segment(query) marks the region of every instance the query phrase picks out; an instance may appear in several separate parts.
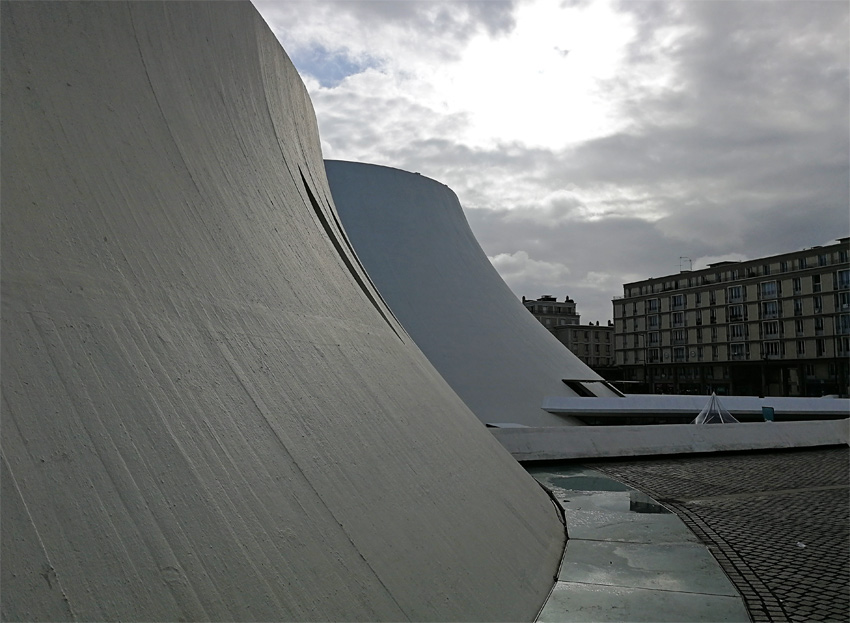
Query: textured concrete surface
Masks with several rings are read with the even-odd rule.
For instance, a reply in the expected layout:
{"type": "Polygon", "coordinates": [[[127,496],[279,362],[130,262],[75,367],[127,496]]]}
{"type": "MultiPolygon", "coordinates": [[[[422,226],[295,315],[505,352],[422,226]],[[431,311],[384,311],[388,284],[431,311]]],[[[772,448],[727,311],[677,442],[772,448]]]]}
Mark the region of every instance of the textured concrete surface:
{"type": "Polygon", "coordinates": [[[588,465],[646,493],[676,512],[712,552],[744,598],[753,621],[847,621],[850,616],[850,476],[850,448],[837,448],[775,452],[746,455],[724,455],[594,463],[588,465]]]}
{"type": "MultiPolygon", "coordinates": [[[[352,162],[326,161],[328,178],[342,222],[365,268],[394,313],[424,353],[476,415],[485,423],[515,423],[532,426],[553,426],[578,423],[572,417],[548,413],[540,408],[546,396],[577,396],[561,379],[584,381],[603,380],[560,343],[525,308],[496,272],[469,228],[456,194],[445,185],[421,175],[386,167],[352,162]]],[[[616,394],[599,383],[588,385],[595,394],[609,397],[616,394]]]]}
{"type": "Polygon", "coordinates": [[[316,121],[305,87],[270,30],[249,3],[2,2],[2,263],[2,490],[0,603],[2,620],[529,620],[550,590],[564,542],[563,529],[545,493],[488,433],[408,337],[374,290],[342,233],[325,178],[316,121]]]}

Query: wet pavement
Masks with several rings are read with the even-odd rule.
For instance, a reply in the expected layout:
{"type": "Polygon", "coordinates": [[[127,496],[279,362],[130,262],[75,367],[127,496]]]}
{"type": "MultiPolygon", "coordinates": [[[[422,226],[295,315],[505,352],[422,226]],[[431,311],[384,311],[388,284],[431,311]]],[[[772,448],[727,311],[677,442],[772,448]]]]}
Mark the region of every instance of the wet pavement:
{"type": "Polygon", "coordinates": [[[575,465],[559,465],[543,467],[528,467],[528,471],[551,492],[564,511],[569,537],[554,589],[538,618],[542,622],[595,621],[750,621],[743,600],[719,565],[706,548],[675,514],[645,494],[598,471],[575,465]]]}
{"type": "Polygon", "coordinates": [[[742,596],[753,621],[850,621],[850,448],[844,447],[811,450],[639,460],[599,462],[585,465],[643,492],[676,513],[713,555],[742,596]]]}

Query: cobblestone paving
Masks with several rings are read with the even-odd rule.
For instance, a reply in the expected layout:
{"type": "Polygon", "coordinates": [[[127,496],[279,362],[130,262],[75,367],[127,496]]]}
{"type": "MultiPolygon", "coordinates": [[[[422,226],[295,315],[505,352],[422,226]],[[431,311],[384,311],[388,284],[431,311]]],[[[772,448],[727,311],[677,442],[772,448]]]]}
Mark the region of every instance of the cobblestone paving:
{"type": "Polygon", "coordinates": [[[771,621],[850,621],[850,447],[734,455],[601,462],[586,464],[646,493],[675,512],[708,547],[743,596],[754,622],[771,621]]]}

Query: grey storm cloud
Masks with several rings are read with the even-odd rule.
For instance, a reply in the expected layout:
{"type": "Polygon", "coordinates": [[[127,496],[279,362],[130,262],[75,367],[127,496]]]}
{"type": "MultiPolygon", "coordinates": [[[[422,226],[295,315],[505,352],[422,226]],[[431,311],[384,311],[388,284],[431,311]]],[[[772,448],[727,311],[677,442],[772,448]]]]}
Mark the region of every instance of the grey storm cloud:
{"type": "MultiPolygon", "coordinates": [[[[449,185],[458,195],[479,242],[519,297],[549,293],[574,297],[583,316],[603,320],[611,317],[611,301],[628,281],[678,272],[681,258],[756,257],[822,244],[850,233],[850,3],[814,0],[671,2],[662,0],[622,0],[614,6],[635,28],[619,72],[599,84],[600,93],[617,107],[622,123],[605,136],[557,148],[524,145],[518,141],[495,141],[489,145],[467,143],[461,138],[477,112],[447,112],[419,100],[402,74],[392,89],[321,88],[312,93],[323,141],[333,158],[365,161],[420,172],[449,185]],[[667,76],[667,82],[650,79],[657,75],[667,76]]],[[[380,2],[256,3],[288,48],[322,44],[330,55],[348,54],[349,70],[391,71],[380,64],[418,45],[435,66],[456,61],[467,43],[483,33],[496,40],[516,28],[517,2],[408,2],[391,0],[380,2]],[[327,25],[332,15],[345,22],[344,32],[327,25]],[[359,49],[347,48],[348,33],[359,38],[359,49]]],[[[534,114],[535,93],[527,93],[518,114],[534,114]]],[[[557,118],[553,124],[582,123],[583,119],[557,118]]],[[[562,4],[593,7],[595,0],[562,4]]]]}

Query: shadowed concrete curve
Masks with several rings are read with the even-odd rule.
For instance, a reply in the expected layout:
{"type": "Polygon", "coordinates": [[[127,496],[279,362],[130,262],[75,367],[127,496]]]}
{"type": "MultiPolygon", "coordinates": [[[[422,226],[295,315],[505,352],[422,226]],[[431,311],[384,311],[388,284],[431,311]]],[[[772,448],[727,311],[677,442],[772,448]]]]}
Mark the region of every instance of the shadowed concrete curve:
{"type": "Polygon", "coordinates": [[[483,427],[407,336],[371,285],[341,231],[325,177],[314,114],[304,86],[271,32],[249,3],[1,3],[2,11],[2,535],[2,619],[7,620],[531,620],[549,592],[565,535],[547,496],[483,427]]]}
{"type": "MultiPolygon", "coordinates": [[[[541,409],[544,397],[554,396],[575,397],[576,393],[562,381],[602,381],[601,377],[572,354],[537,321],[516,298],[492,266],[469,227],[455,193],[445,185],[421,175],[376,165],[329,160],[325,162],[328,178],[343,225],[369,275],[401,323],[447,381],[484,423],[516,423],[529,426],[547,426],[579,423],[575,418],[547,413],[541,409]]],[[[589,390],[600,397],[618,395],[600,382],[588,383],[589,390]]]]}

